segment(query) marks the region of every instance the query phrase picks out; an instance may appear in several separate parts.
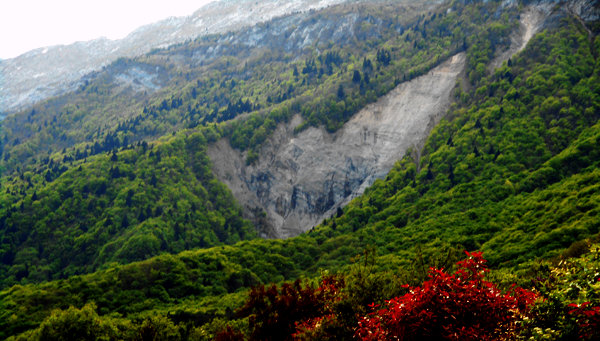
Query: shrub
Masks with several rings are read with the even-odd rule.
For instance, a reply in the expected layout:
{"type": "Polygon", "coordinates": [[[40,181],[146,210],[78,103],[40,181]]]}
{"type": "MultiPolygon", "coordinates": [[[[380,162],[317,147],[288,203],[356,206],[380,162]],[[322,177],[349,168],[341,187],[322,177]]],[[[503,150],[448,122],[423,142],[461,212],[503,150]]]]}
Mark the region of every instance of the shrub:
{"type": "MultiPolygon", "coordinates": [[[[481,252],[467,253],[468,259],[458,262],[459,269],[453,274],[448,274],[442,269],[430,269],[429,279],[420,287],[409,288],[409,293],[389,300],[385,307],[376,310],[360,320],[355,336],[362,340],[398,339],[403,340],[438,340],[442,339],[465,340],[487,340],[510,339],[516,334],[519,321],[526,315],[537,297],[534,293],[515,286],[507,293],[503,293],[492,283],[484,279],[487,269],[481,252]]],[[[377,304],[372,306],[373,310],[378,308],[377,304]]]]}
{"type": "Polygon", "coordinates": [[[275,284],[269,287],[259,286],[252,289],[246,303],[237,314],[243,317],[248,316],[251,331],[250,340],[290,340],[294,337],[301,338],[301,334],[315,326],[325,316],[331,313],[331,304],[336,298],[338,291],[343,285],[343,281],[335,276],[324,276],[319,287],[315,288],[308,284],[304,287],[301,281],[297,280],[293,283],[285,283],[279,289],[275,284]]]}
{"type": "Polygon", "coordinates": [[[574,303],[569,305],[572,309],[568,313],[577,317],[578,335],[580,339],[589,340],[596,340],[600,339],[600,306],[590,306],[591,302],[585,302],[580,305],[574,303]]]}

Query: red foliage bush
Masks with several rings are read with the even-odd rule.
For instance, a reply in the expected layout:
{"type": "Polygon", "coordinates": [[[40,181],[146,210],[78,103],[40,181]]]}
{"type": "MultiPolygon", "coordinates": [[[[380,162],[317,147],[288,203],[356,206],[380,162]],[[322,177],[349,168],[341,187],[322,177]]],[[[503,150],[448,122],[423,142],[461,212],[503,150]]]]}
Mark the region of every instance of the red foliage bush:
{"type": "Polygon", "coordinates": [[[589,340],[596,340],[600,339],[600,306],[590,306],[591,302],[585,302],[580,305],[572,303],[568,306],[575,309],[569,310],[569,314],[576,316],[578,329],[578,335],[580,339],[589,340]]]}
{"type": "MultiPolygon", "coordinates": [[[[377,310],[360,320],[355,335],[360,340],[438,340],[442,339],[461,340],[496,340],[513,338],[518,327],[517,323],[529,310],[536,299],[536,294],[518,287],[512,287],[509,293],[504,294],[492,283],[484,279],[487,269],[481,252],[467,253],[468,258],[457,263],[460,268],[453,274],[448,274],[442,270],[430,268],[429,280],[423,283],[422,287],[413,287],[406,295],[389,300],[384,308],[377,310]]],[[[373,309],[379,308],[373,305],[373,309]]]]}
{"type": "Polygon", "coordinates": [[[339,290],[343,285],[343,280],[334,276],[327,276],[322,279],[320,286],[316,289],[309,285],[303,286],[299,279],[292,284],[288,283],[283,284],[279,290],[275,284],[269,287],[260,286],[253,288],[246,303],[239,312],[239,316],[249,316],[249,322],[251,331],[250,340],[287,340],[303,338],[304,333],[310,332],[326,315],[331,314],[331,305],[335,300],[339,290]]]}

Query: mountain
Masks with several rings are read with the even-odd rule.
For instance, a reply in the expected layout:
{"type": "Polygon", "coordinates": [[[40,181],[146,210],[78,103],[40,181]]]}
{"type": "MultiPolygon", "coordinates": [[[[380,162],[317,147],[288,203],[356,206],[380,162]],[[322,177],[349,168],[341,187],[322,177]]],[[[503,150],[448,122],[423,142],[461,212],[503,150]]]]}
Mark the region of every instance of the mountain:
{"type": "Polygon", "coordinates": [[[597,338],[598,287],[599,181],[600,106],[598,2],[578,1],[528,1],[366,2],[346,4],[280,17],[244,30],[204,37],[129,59],[121,59],[86,77],[76,91],[43,101],[2,121],[2,176],[0,196],[0,338],[33,339],[80,335],[84,338],[265,339],[259,335],[301,336],[310,339],[351,339],[374,321],[381,321],[376,333],[419,339],[421,326],[389,330],[396,325],[379,318],[394,306],[402,323],[445,312],[476,309],[474,314],[450,316],[440,323],[440,334],[455,330],[466,335],[503,335],[509,338],[597,338]],[[473,305],[477,292],[496,296],[515,304],[473,305]],[[403,310],[402,301],[414,309],[416,292],[429,303],[419,314],[403,310]],[[484,327],[471,317],[485,315],[492,325],[484,327]]]}
{"type": "MultiPolygon", "coordinates": [[[[351,6],[334,11],[296,14],[276,20],[268,24],[257,25],[252,30],[202,38],[164,50],[159,50],[135,59],[121,59],[102,70],[87,76],[76,91],[41,102],[29,110],[7,118],[3,123],[3,166],[10,170],[74,145],[113,140],[135,142],[144,139],[150,140],[170,132],[208,122],[223,122],[245,113],[263,113],[279,106],[290,106],[292,101],[300,103],[300,98],[311,98],[314,84],[325,92],[318,101],[330,100],[328,93],[339,90],[330,84],[342,81],[364,101],[372,101],[389,90],[398,79],[390,70],[385,75],[368,68],[367,72],[375,76],[371,85],[365,83],[374,77],[369,75],[360,82],[349,82],[353,71],[347,69],[354,54],[366,57],[368,52],[374,52],[365,39],[380,41],[394,39],[399,30],[413,31],[419,11],[434,8],[435,2],[425,2],[417,4],[399,3],[404,9],[403,17],[376,20],[379,9],[364,7],[363,14],[354,14],[351,6]],[[322,50],[324,60],[310,58],[316,48],[322,50]],[[264,86],[265,76],[275,80],[264,89],[256,90],[258,86],[264,86]],[[373,24],[359,25],[359,19],[370,20],[373,24]],[[346,42],[337,46],[330,43],[336,39],[346,42]],[[270,60],[270,65],[265,65],[264,59],[270,60]]],[[[423,47],[412,46],[406,56],[402,71],[405,78],[413,77],[440,61],[440,57],[449,53],[439,48],[428,52],[425,58],[415,58],[416,52],[433,43],[416,34],[415,39],[423,40],[423,47]]],[[[458,49],[458,38],[446,29],[438,40],[446,39],[445,44],[453,43],[452,49],[458,49]]],[[[341,124],[337,119],[329,120],[328,129],[334,129],[341,124]]],[[[312,120],[328,120],[322,112],[312,120]]],[[[373,53],[369,58],[372,67],[378,53],[373,53]]],[[[414,43],[412,35],[403,44],[414,43]]],[[[345,116],[357,110],[349,107],[345,116]]],[[[391,67],[400,72],[400,65],[391,67]]],[[[80,145],[79,149],[92,147],[80,145]]],[[[352,103],[357,108],[361,103],[352,103]]]]}
{"type": "MultiPolygon", "coordinates": [[[[167,252],[175,253],[186,249],[230,243],[252,237],[232,198],[206,167],[211,163],[204,151],[208,143],[222,136],[230,136],[259,149],[258,137],[239,137],[247,132],[254,134],[266,128],[247,131],[246,117],[263,125],[285,120],[281,113],[296,110],[310,112],[310,107],[340,99],[338,95],[322,96],[311,95],[316,85],[326,93],[345,84],[349,108],[340,113],[348,117],[360,104],[349,101],[373,99],[396,81],[386,50],[370,48],[362,40],[369,38],[380,41],[397,40],[398,29],[412,35],[418,12],[437,6],[426,2],[417,6],[398,3],[390,6],[403,8],[406,15],[400,18],[383,13],[379,6],[341,6],[316,13],[298,13],[255,26],[252,30],[202,38],[130,60],[122,59],[89,76],[79,90],[41,102],[30,110],[7,117],[2,123],[2,165],[6,168],[1,221],[4,238],[1,242],[3,264],[0,268],[5,285],[28,281],[48,280],[93,271],[115,261],[126,263],[167,252]],[[366,68],[361,82],[350,81],[352,57],[363,60],[366,68]],[[274,79],[269,88],[251,97],[246,95],[265,85],[265,79],[274,79]],[[312,59],[312,47],[322,45],[324,58],[312,59]],[[312,99],[307,105],[290,103],[303,97],[312,99]],[[330,44],[331,39],[342,39],[348,43],[335,46],[330,44]],[[189,154],[174,152],[189,143],[189,154]],[[185,206],[191,211],[181,216],[177,210],[185,206]],[[362,21],[373,21],[371,26],[358,25],[362,21]],[[302,58],[295,61],[290,60],[290,53],[302,58]],[[285,70],[283,76],[271,77],[275,73],[285,70]],[[177,141],[171,141],[171,134],[179,134],[177,141]],[[53,233],[47,234],[47,227],[52,225],[53,233]],[[168,191],[182,195],[165,196],[168,191]],[[170,176],[160,176],[168,168],[170,176]],[[265,57],[271,58],[267,65],[262,61],[265,57]],[[80,259],[74,254],[87,254],[80,259]],[[182,191],[186,183],[190,190],[182,191]]],[[[412,67],[405,77],[415,77],[421,68],[430,68],[439,55],[433,50],[426,58],[410,60],[421,49],[412,47],[404,64],[412,67]]],[[[256,224],[260,234],[276,237],[267,225],[256,224]]],[[[426,44],[459,39],[443,36],[426,44]]],[[[330,120],[330,125],[341,125],[341,121],[331,120],[323,113],[320,119],[330,120]]],[[[398,42],[409,47],[415,44],[404,39],[398,42]]]]}
{"type": "MultiPolygon", "coordinates": [[[[358,38],[370,38],[410,47],[402,66],[410,66],[405,77],[415,77],[440,59],[440,51],[431,51],[414,59],[419,50],[415,42],[433,46],[442,41],[456,49],[460,38],[443,35],[428,42],[411,38],[415,31],[412,26],[423,19],[416,14],[438,5],[424,3],[417,6],[398,3],[385,8],[402,8],[406,15],[400,18],[386,13],[378,6],[341,6],[320,12],[293,14],[256,27],[250,31],[203,38],[131,60],[120,60],[91,76],[87,84],[74,92],[48,100],[3,121],[3,165],[6,169],[0,224],[5,238],[0,242],[3,264],[0,268],[5,285],[21,282],[46,280],[93,271],[113,261],[126,263],[162,253],[229,243],[251,237],[231,197],[216,180],[208,166],[207,144],[222,136],[227,136],[258,150],[261,144],[257,136],[244,137],[246,133],[267,137],[266,127],[285,120],[294,111],[314,114],[311,107],[335,105],[349,108],[340,110],[340,117],[332,121],[324,112],[317,119],[328,121],[329,129],[342,125],[342,115],[347,118],[363,103],[390,89],[397,80],[387,50],[368,46],[358,38]],[[351,80],[355,72],[347,68],[355,57],[365,64],[360,81],[351,80]],[[270,87],[251,97],[244,95],[264,85],[265,79],[271,79],[270,87]],[[322,58],[311,58],[312,46],[322,46],[322,58]],[[343,99],[334,91],[345,85],[348,95],[343,99]],[[264,126],[250,131],[246,118],[264,126]],[[334,37],[348,42],[334,46],[329,43],[334,37]],[[189,154],[174,151],[189,144],[189,154]],[[192,211],[180,216],[179,207],[187,207],[192,211]],[[287,51],[303,59],[290,61],[287,51]],[[291,104],[301,98],[309,98],[310,102],[291,104]],[[397,39],[398,30],[403,30],[406,38],[397,39]],[[315,85],[324,95],[313,96],[315,85]],[[362,21],[373,21],[371,26],[358,25],[362,21]],[[264,51],[267,46],[275,50],[270,54],[264,51]],[[241,70],[237,60],[246,60],[241,70]],[[171,191],[182,195],[164,196],[171,191]],[[267,56],[271,58],[267,65],[262,60],[267,56]],[[171,133],[180,137],[171,142],[171,133]],[[273,70],[281,76],[272,79],[273,70]],[[170,175],[160,177],[167,168],[170,175]],[[186,183],[190,191],[180,190],[186,183]],[[53,234],[45,232],[52,225],[53,234]],[[87,254],[77,259],[74,254],[87,254]],[[165,133],[159,141],[151,142],[165,133]]],[[[281,236],[269,225],[256,222],[259,233],[269,237],[281,236]]],[[[360,182],[355,181],[346,189],[352,192],[360,182]]],[[[294,235],[306,228],[296,225],[294,235]]],[[[470,31],[476,27],[472,24],[463,28],[470,31]]]]}
{"type": "Polygon", "coordinates": [[[291,237],[307,231],[325,219],[332,216],[352,199],[360,195],[377,179],[384,178],[397,160],[402,158],[410,148],[420,150],[430,130],[446,112],[450,103],[450,95],[459,75],[465,68],[465,55],[461,52],[424,75],[403,83],[378,101],[369,105],[357,113],[336,132],[332,134],[323,128],[311,127],[299,133],[294,132],[303,120],[300,115],[294,116],[289,123],[278,127],[259,150],[259,158],[255,163],[247,165],[241,152],[234,150],[225,139],[210,147],[209,152],[216,175],[231,188],[238,201],[245,206],[251,220],[257,221],[261,218],[270,237],[284,238],[291,237]],[[266,217],[260,217],[265,211],[266,217]]]}
{"type": "Polygon", "coordinates": [[[23,110],[44,99],[77,89],[81,84],[82,77],[91,72],[98,70],[119,58],[140,56],[155,48],[162,48],[201,36],[225,32],[235,30],[287,14],[319,9],[341,2],[343,0],[312,0],[290,1],[274,0],[258,1],[247,1],[219,1],[208,4],[187,17],[173,17],[138,28],[123,39],[113,40],[103,38],[66,45],[45,47],[33,50],[17,57],[0,61],[0,74],[2,78],[0,85],[0,113],[6,115],[19,110],[23,110]]]}

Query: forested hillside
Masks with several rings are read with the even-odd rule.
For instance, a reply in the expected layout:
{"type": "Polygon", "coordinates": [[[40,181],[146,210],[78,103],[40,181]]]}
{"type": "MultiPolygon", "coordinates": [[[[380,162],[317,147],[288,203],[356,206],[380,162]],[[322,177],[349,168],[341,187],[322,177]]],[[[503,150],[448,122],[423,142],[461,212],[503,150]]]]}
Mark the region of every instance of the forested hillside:
{"type": "Polygon", "coordinates": [[[336,130],[357,110],[386,93],[399,83],[419,75],[481,38],[480,27],[489,25],[493,38],[482,52],[490,58],[497,45],[508,44],[509,20],[516,20],[516,9],[507,9],[502,17],[494,15],[492,5],[456,5],[455,11],[448,11],[448,4],[437,7],[427,2],[416,4],[396,3],[349,5],[334,7],[324,11],[284,17],[245,31],[205,37],[131,60],[121,59],[89,78],[78,91],[39,104],[30,110],[3,120],[2,142],[3,164],[10,172],[23,165],[42,161],[48,155],[75,144],[75,148],[65,153],[82,156],[107,151],[143,140],[151,140],[176,130],[214,122],[228,121],[244,113],[252,113],[251,118],[242,125],[230,124],[231,143],[238,148],[253,148],[253,154],[277,123],[294,113],[305,115],[307,125],[324,125],[330,130],[336,130]],[[270,113],[270,119],[265,121],[264,113],[270,113]]]}
{"type": "MultiPolygon", "coordinates": [[[[30,170],[4,184],[5,192],[2,196],[3,215],[0,221],[2,236],[0,243],[0,283],[5,287],[16,283],[37,282],[90,272],[112,262],[125,263],[146,259],[164,252],[176,253],[185,250],[236,242],[256,236],[255,228],[241,218],[241,211],[226,186],[218,182],[211,173],[209,160],[205,153],[206,137],[202,132],[167,137],[150,145],[145,142],[116,151],[75,161],[68,157],[55,163],[52,158],[47,164],[30,170]]],[[[211,129],[206,129],[206,134],[210,140],[211,129]]]]}
{"type": "Polygon", "coordinates": [[[336,130],[357,110],[392,89],[394,85],[419,75],[460,50],[477,51],[468,68],[475,74],[477,64],[489,62],[496,48],[505,48],[509,38],[509,22],[516,19],[517,9],[507,9],[503,15],[492,15],[495,4],[445,4],[434,12],[420,13],[429,7],[413,7],[400,4],[341,6],[324,11],[281,18],[244,33],[213,36],[154,52],[143,58],[117,61],[77,92],[49,100],[30,111],[9,117],[2,124],[4,165],[6,169],[0,193],[0,230],[1,282],[4,286],[56,279],[93,271],[111,262],[123,263],[150,258],[163,252],[175,253],[185,250],[233,242],[254,236],[227,189],[215,180],[204,150],[207,144],[221,137],[229,138],[232,146],[247,151],[247,162],[252,162],[262,144],[278,124],[298,113],[305,118],[304,125],[323,125],[329,130],[336,130]],[[119,80],[132,73],[137,75],[131,86],[123,86],[119,80]],[[337,30],[335,23],[353,23],[354,30],[337,30]],[[332,37],[338,37],[343,44],[330,44],[332,37]],[[295,61],[291,56],[296,50],[302,54],[295,61]],[[153,85],[162,84],[162,89],[152,91],[153,85]],[[282,26],[288,35],[279,33],[282,26]],[[480,24],[488,28],[479,32],[480,24]],[[315,49],[324,48],[317,56],[315,49]]]}
{"type": "MultiPolygon", "coordinates": [[[[309,339],[490,339],[597,339],[600,322],[598,243],[600,228],[600,46],[598,21],[583,20],[564,4],[553,5],[542,29],[522,51],[491,72],[488,65],[510,42],[511,29],[524,5],[509,7],[506,2],[455,2],[421,13],[412,7],[406,21],[392,4],[347,5],[309,14],[303,20],[315,24],[356,15],[361,28],[332,45],[317,41],[295,59],[286,45],[277,53],[248,48],[184,67],[197,52],[208,56],[212,45],[237,51],[241,47],[222,43],[235,38],[235,33],[202,39],[111,66],[115,68],[142,63],[164,67],[168,86],[132,99],[129,113],[101,129],[95,124],[127,106],[124,96],[101,74],[79,93],[52,100],[3,124],[5,175],[2,180],[0,244],[2,290],[0,294],[0,338],[49,339],[63,335],[83,339],[309,339]],[[355,112],[402,82],[418,76],[458,51],[466,51],[467,65],[463,79],[456,84],[451,110],[431,133],[422,150],[407,154],[385,177],[310,232],[284,240],[258,239],[229,191],[212,173],[205,147],[223,137],[246,152],[250,164],[278,124],[299,113],[306,123],[335,131],[355,112]],[[70,120],[67,105],[103,112],[70,120]],[[50,130],[69,132],[62,141],[53,141],[50,130]],[[102,79],[106,93],[92,97],[95,87],[102,79]],[[33,118],[38,115],[50,120],[46,128],[33,118]]],[[[285,40],[296,45],[291,17],[284,17],[239,35],[256,36],[263,29],[290,21],[285,40]]],[[[277,37],[263,35],[264,42],[278,42],[277,37]]]]}

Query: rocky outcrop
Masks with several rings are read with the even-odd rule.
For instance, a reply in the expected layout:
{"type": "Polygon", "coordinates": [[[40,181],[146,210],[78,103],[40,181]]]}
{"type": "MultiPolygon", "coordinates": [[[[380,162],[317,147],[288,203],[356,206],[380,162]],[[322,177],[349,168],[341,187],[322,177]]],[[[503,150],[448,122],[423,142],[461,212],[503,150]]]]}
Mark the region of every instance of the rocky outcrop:
{"type": "MultiPolygon", "coordinates": [[[[378,178],[383,178],[397,161],[412,147],[418,153],[429,132],[446,112],[450,103],[450,94],[465,65],[465,55],[458,54],[425,75],[400,85],[387,95],[359,112],[335,134],[329,134],[324,129],[310,128],[294,136],[294,128],[303,121],[297,116],[288,124],[279,126],[274,134],[262,147],[258,161],[252,165],[246,165],[244,155],[232,148],[225,139],[210,147],[209,153],[213,161],[214,170],[220,180],[228,185],[239,202],[243,204],[246,216],[255,222],[265,237],[286,238],[302,233],[335,213],[337,209],[359,195],[378,178]]],[[[490,65],[490,71],[523,49],[534,35],[552,22],[552,18],[570,13],[577,15],[585,21],[588,17],[595,18],[595,12],[585,15],[586,8],[590,9],[590,1],[555,2],[543,0],[529,3],[520,16],[520,25],[515,30],[508,49],[500,52],[490,65]]],[[[504,6],[517,6],[517,1],[506,0],[504,6]]]]}
{"type": "Polygon", "coordinates": [[[290,123],[280,126],[260,151],[260,157],[254,165],[246,165],[244,155],[231,147],[226,140],[222,140],[209,148],[209,154],[213,162],[214,170],[220,180],[228,185],[237,199],[242,203],[248,216],[260,226],[265,237],[287,238],[308,230],[324,218],[334,214],[336,209],[361,193],[377,179],[385,176],[396,162],[412,147],[419,149],[430,131],[447,110],[450,100],[450,94],[465,64],[465,54],[458,54],[423,76],[401,84],[387,95],[360,111],[336,133],[330,134],[323,129],[312,127],[294,136],[294,128],[302,122],[299,116],[293,118],[290,123]]]}
{"type": "Polygon", "coordinates": [[[568,11],[576,16],[585,22],[591,22],[600,20],[600,2],[597,0],[570,0],[566,2],[566,7],[568,11]]]}
{"type": "MultiPolygon", "coordinates": [[[[511,35],[511,43],[508,48],[497,55],[489,65],[488,70],[492,71],[500,66],[512,56],[525,48],[526,45],[533,36],[542,28],[545,18],[547,18],[552,10],[553,5],[549,3],[538,3],[527,6],[521,13],[519,21],[519,27],[511,35]]],[[[508,2],[507,5],[517,5],[508,2]]]]}

